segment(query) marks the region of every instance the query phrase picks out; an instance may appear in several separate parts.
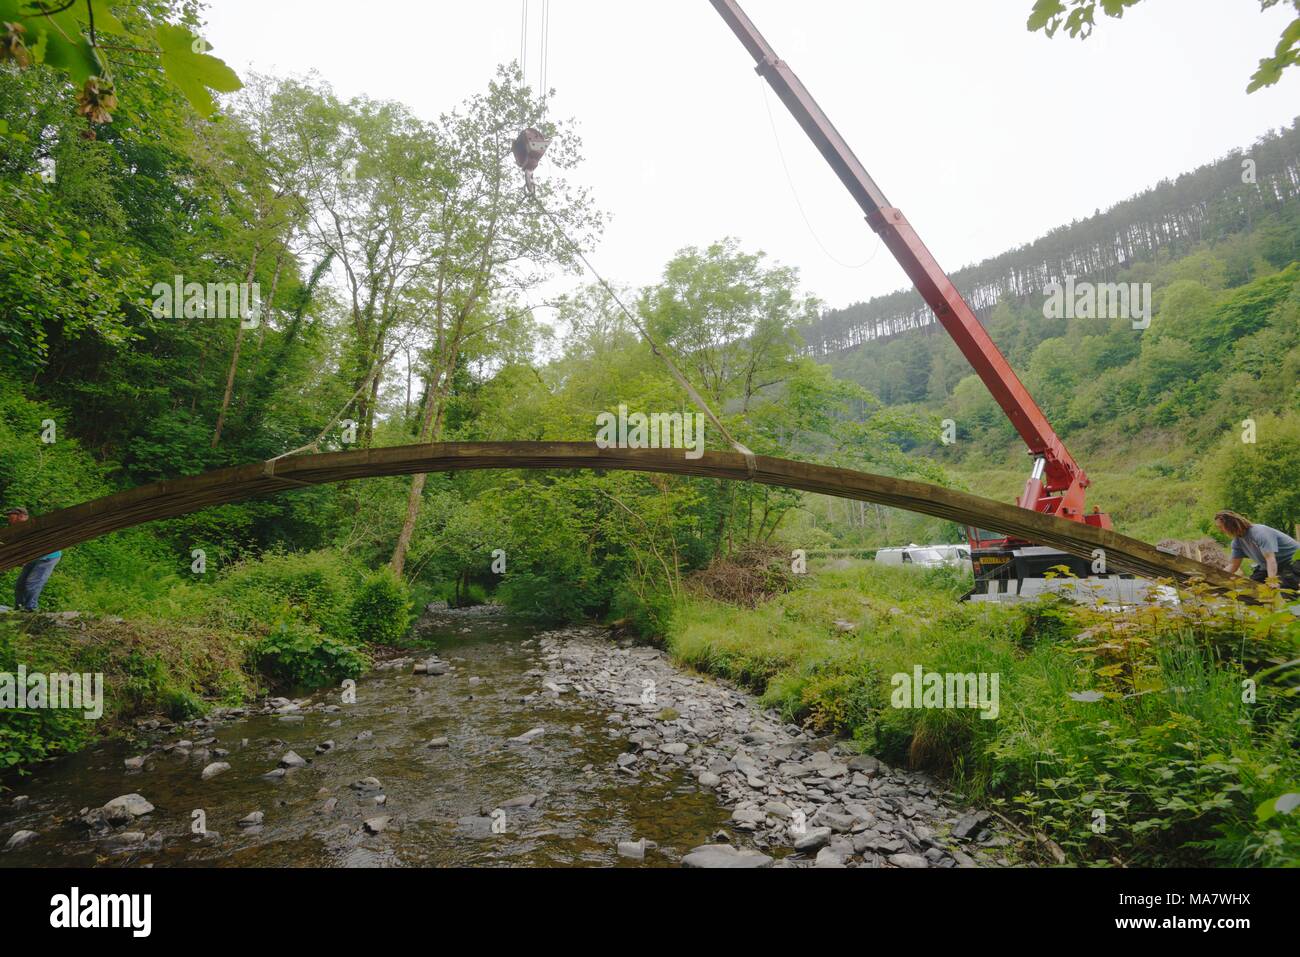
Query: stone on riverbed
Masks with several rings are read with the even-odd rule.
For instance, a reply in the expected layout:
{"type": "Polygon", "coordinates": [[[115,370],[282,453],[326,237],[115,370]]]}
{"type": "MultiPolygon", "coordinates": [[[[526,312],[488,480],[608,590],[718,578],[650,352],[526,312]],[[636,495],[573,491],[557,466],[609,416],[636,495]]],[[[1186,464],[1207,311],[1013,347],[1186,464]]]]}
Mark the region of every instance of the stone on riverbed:
{"type": "Polygon", "coordinates": [[[224,762],[215,762],[206,766],[201,773],[201,779],[207,781],[231,769],[231,764],[224,762]]]}
{"type": "Polygon", "coordinates": [[[449,739],[445,736],[441,736],[433,738],[429,741],[426,747],[430,749],[445,749],[449,747],[449,739]]]}
{"type": "Polygon", "coordinates": [[[125,759],[124,764],[127,770],[139,770],[143,768],[146,759],[144,755],[140,755],[125,759]]]}
{"type": "Polygon", "coordinates": [[[619,856],[639,861],[644,860],[647,843],[645,839],[643,838],[637,841],[623,841],[618,843],[617,848],[619,856]]]}
{"type": "Polygon", "coordinates": [[[102,843],[103,847],[111,852],[120,852],[134,849],[145,843],[147,837],[143,832],[135,831],[127,831],[113,834],[105,838],[102,843]]]}
{"type": "Polygon", "coordinates": [[[151,813],[156,808],[139,793],[130,793],[113,799],[105,804],[102,809],[109,820],[115,823],[124,823],[136,817],[151,813]]]}
{"type": "Polygon", "coordinates": [[[806,829],[805,833],[797,837],[793,846],[796,851],[805,852],[819,849],[829,841],[832,833],[830,827],[815,827],[806,829]]]}
{"type": "Polygon", "coordinates": [[[924,857],[917,855],[905,853],[893,853],[888,858],[889,862],[897,867],[904,868],[925,868],[929,866],[929,862],[924,857]]]}
{"type": "Polygon", "coordinates": [[[952,835],[959,839],[967,839],[986,821],[991,817],[990,813],[973,811],[962,816],[952,830],[952,835]]]}
{"type": "Polygon", "coordinates": [[[377,792],[381,790],[382,786],[379,780],[374,777],[368,777],[352,783],[350,787],[354,790],[365,793],[368,792],[377,792]]]}
{"type": "Polygon", "coordinates": [[[818,853],[816,857],[814,866],[818,868],[842,868],[845,866],[844,861],[844,855],[833,847],[828,846],[822,848],[818,853]]]}
{"type": "Polygon", "coordinates": [[[30,830],[19,830],[14,833],[5,844],[4,850],[8,851],[22,847],[33,841],[39,836],[37,832],[30,830]]]}
{"type": "Polygon", "coordinates": [[[262,826],[264,819],[264,812],[259,810],[250,813],[238,821],[239,827],[247,827],[262,826]]]}
{"type": "Polygon", "coordinates": [[[535,727],[515,737],[508,739],[512,743],[528,744],[545,734],[545,728],[541,727],[535,727]]]}
{"type": "Polygon", "coordinates": [[[710,869],[714,868],[733,869],[749,869],[771,867],[774,858],[756,851],[744,849],[738,849],[726,844],[713,844],[696,847],[683,857],[682,862],[683,867],[710,869]]]}
{"type": "Polygon", "coordinates": [[[138,793],[131,793],[113,799],[101,807],[88,810],[80,818],[82,824],[93,830],[105,831],[114,826],[126,824],[137,818],[155,810],[154,806],[138,793]]]}
{"type": "Polygon", "coordinates": [[[387,829],[391,820],[391,816],[378,816],[366,820],[364,823],[365,830],[372,835],[376,835],[381,833],[387,829]]]}
{"type": "Polygon", "coordinates": [[[864,773],[868,775],[872,775],[887,770],[876,757],[864,755],[860,755],[851,759],[848,763],[848,767],[851,771],[864,773]]]}
{"type": "Polygon", "coordinates": [[[283,755],[279,761],[279,766],[286,769],[304,767],[308,762],[294,751],[290,750],[283,755]]]}
{"type": "Polygon", "coordinates": [[[753,808],[739,808],[734,811],[731,818],[732,822],[737,826],[742,828],[751,829],[756,827],[764,822],[766,817],[765,813],[761,810],[753,808]]]}

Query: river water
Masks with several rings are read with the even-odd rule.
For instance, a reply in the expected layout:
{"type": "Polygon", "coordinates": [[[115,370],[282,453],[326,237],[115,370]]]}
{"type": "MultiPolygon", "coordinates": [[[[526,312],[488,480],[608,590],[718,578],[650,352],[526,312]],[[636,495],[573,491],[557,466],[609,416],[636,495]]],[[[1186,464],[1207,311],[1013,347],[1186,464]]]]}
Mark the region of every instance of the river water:
{"type": "MultiPolygon", "coordinates": [[[[264,714],[214,722],[210,727],[172,728],[134,742],[110,742],[36,768],[29,777],[7,779],[8,792],[0,796],[0,846],[20,828],[39,833],[29,844],[0,854],[4,866],[449,866],[674,866],[690,848],[707,843],[730,814],[683,770],[672,765],[635,777],[613,770],[626,736],[610,733],[609,712],[595,700],[537,695],[544,660],[535,630],[497,615],[447,615],[423,619],[414,636],[453,668],[443,676],[415,675],[410,666],[374,670],[357,682],[356,702],[327,711],[309,707],[287,715],[264,714]],[[94,838],[79,821],[81,812],[128,793],[142,794],[156,809],[126,828],[146,838],[94,838]],[[311,762],[273,782],[263,778],[290,749],[311,762]],[[645,838],[657,845],[640,862],[618,855],[617,843],[645,838]],[[228,762],[232,769],[204,782],[202,768],[216,759],[228,762]],[[540,726],[546,736],[528,744],[508,740],[540,726]],[[239,821],[256,810],[264,814],[261,827],[241,827],[239,821]],[[208,837],[192,834],[195,811],[201,810],[208,837]],[[143,769],[127,770],[126,758],[147,753],[143,769]],[[354,782],[377,778],[379,790],[359,791],[354,782]],[[493,833],[491,816],[497,809],[504,833],[493,833]],[[427,747],[437,737],[447,738],[447,747],[427,747]],[[183,738],[194,742],[192,750],[173,746],[183,738]],[[327,740],[333,750],[315,752],[327,740]]],[[[311,696],[316,705],[338,703],[339,691],[334,689],[311,696]]]]}

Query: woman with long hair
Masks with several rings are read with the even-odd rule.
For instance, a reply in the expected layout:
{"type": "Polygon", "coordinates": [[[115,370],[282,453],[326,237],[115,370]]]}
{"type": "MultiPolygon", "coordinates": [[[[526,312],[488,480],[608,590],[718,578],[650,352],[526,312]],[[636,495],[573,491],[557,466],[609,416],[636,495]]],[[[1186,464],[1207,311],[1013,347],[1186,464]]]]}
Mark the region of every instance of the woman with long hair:
{"type": "Polygon", "coordinates": [[[1219,530],[1233,539],[1229,572],[1236,574],[1245,558],[1252,559],[1254,566],[1250,577],[1255,581],[1266,582],[1288,589],[1300,589],[1300,568],[1295,563],[1295,556],[1300,543],[1286,533],[1268,526],[1252,522],[1234,511],[1222,510],[1215,515],[1215,522],[1219,530]]]}

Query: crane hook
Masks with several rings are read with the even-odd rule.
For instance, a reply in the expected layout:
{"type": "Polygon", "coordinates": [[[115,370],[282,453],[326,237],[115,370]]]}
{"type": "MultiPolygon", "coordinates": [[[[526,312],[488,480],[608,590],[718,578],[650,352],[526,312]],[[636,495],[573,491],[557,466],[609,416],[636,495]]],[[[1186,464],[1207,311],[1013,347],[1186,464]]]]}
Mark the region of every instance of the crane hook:
{"type": "Polygon", "coordinates": [[[530,195],[534,195],[535,189],[533,172],[539,164],[551,140],[535,128],[529,127],[521,132],[514,142],[512,149],[516,163],[524,172],[526,186],[530,195]]]}

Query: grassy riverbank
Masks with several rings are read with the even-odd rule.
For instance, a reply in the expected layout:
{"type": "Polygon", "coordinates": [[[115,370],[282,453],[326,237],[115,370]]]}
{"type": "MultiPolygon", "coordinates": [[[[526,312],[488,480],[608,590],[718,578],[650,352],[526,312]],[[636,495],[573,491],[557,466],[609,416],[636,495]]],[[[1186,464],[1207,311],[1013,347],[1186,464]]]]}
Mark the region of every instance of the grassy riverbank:
{"type": "Polygon", "coordinates": [[[972,799],[992,806],[1054,840],[1074,864],[1300,865],[1300,812],[1278,812],[1273,801],[1300,788],[1300,757],[1296,752],[1295,670],[1268,671],[1296,657],[1300,626],[1289,616],[1273,616],[1241,605],[1180,613],[1155,608],[1116,617],[1053,601],[1014,607],[959,603],[965,583],[948,573],[863,565],[813,574],[789,591],[748,610],[695,597],[679,606],[667,631],[667,645],[679,662],[744,683],[793,720],[851,736],[888,761],[947,774],[972,799]],[[891,706],[893,674],[912,675],[918,665],[926,672],[998,675],[998,716],[986,719],[974,708],[907,708],[891,706]],[[1247,678],[1258,686],[1254,701],[1242,701],[1247,678]]]}
{"type": "Polygon", "coordinates": [[[178,721],[204,713],[210,702],[237,705],[251,697],[264,682],[250,663],[255,639],[229,630],[191,625],[82,616],[0,613],[0,672],[16,674],[21,665],[27,673],[102,675],[102,716],[87,720],[83,711],[36,707],[6,712],[0,723],[0,770],[26,766],[42,759],[78,750],[97,737],[112,734],[137,716],[158,714],[178,721]]]}
{"type": "Polygon", "coordinates": [[[43,759],[78,750],[96,737],[113,734],[125,721],[155,713],[177,721],[203,714],[212,704],[239,705],[270,689],[310,689],[360,675],[369,666],[368,648],[400,638],[410,625],[412,604],[407,586],[384,570],[372,572],[333,549],[301,553],[273,553],[235,565],[207,581],[187,582],[172,576],[149,577],[134,559],[113,581],[98,582],[89,564],[75,565],[60,579],[55,598],[97,592],[114,596],[114,604],[129,611],[128,617],[104,613],[104,608],[49,614],[0,613],[0,672],[102,674],[103,714],[92,721],[79,712],[49,708],[6,709],[0,713],[0,770],[26,766],[43,759]]]}

